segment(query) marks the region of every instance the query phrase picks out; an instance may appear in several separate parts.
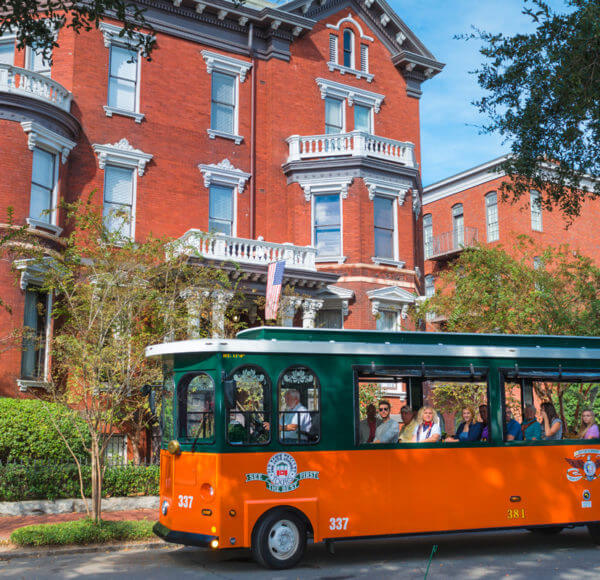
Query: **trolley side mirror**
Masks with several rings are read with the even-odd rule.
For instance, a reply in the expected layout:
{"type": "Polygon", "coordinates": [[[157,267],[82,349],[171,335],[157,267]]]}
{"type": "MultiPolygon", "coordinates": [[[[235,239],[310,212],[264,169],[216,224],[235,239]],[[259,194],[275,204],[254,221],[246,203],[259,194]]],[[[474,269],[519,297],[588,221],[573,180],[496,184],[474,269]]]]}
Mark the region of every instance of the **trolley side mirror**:
{"type": "Polygon", "coordinates": [[[223,380],[223,385],[225,400],[226,404],[228,408],[233,408],[235,405],[235,384],[233,380],[223,380]]]}

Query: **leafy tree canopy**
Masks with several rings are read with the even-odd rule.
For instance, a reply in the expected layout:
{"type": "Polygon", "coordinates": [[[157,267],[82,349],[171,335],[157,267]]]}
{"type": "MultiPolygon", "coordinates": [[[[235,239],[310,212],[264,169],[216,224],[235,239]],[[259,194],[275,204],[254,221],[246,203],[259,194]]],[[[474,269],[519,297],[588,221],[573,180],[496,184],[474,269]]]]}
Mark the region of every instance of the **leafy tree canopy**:
{"type": "Polygon", "coordinates": [[[483,131],[502,135],[510,145],[512,154],[502,166],[511,179],[503,186],[504,197],[516,200],[534,188],[542,193],[542,205],[548,209],[558,208],[569,218],[579,215],[584,199],[600,197],[600,182],[590,180],[589,175],[600,175],[600,2],[596,0],[566,0],[563,11],[556,11],[544,0],[525,0],[524,13],[530,16],[536,27],[533,33],[510,36],[479,31],[469,36],[484,41],[480,51],[486,60],[477,72],[479,84],[488,93],[475,105],[490,119],[483,131]]]}
{"type": "Polygon", "coordinates": [[[47,60],[51,61],[52,48],[59,45],[56,41],[56,33],[63,28],[71,28],[77,33],[97,28],[102,20],[109,18],[120,21],[123,28],[121,36],[128,40],[132,46],[140,49],[143,55],[149,59],[155,43],[153,34],[154,30],[144,17],[145,10],[134,3],[123,0],[87,0],[83,2],[72,2],[68,0],[47,0],[43,2],[36,0],[0,0],[0,35],[10,31],[15,31],[17,39],[17,46],[22,49],[26,46],[35,47],[47,60]],[[143,30],[144,35],[137,34],[143,30]]]}

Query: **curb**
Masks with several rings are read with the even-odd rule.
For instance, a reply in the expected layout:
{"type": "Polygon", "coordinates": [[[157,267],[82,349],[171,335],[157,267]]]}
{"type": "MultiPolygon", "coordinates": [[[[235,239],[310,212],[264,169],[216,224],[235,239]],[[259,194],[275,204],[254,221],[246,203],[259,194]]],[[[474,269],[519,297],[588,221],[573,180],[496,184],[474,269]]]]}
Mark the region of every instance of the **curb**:
{"type": "Polygon", "coordinates": [[[178,546],[161,541],[152,541],[141,543],[107,544],[99,544],[76,546],[35,548],[11,550],[11,549],[5,551],[0,548],[0,562],[5,561],[22,558],[38,558],[43,557],[91,553],[106,552],[115,552],[133,550],[145,551],[167,549],[180,549],[184,546],[178,546]]]}

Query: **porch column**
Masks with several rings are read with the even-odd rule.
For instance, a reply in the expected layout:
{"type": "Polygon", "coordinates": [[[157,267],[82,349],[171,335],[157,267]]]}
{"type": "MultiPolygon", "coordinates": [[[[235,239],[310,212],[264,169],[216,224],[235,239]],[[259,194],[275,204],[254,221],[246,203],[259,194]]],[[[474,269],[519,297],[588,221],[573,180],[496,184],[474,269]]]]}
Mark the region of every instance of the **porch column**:
{"type": "Polygon", "coordinates": [[[296,311],[302,304],[302,299],[297,298],[293,297],[285,297],[285,296],[281,298],[281,314],[282,326],[287,327],[292,327],[296,311]]]}
{"type": "Polygon", "coordinates": [[[315,321],[317,312],[323,307],[324,300],[312,299],[306,299],[302,301],[303,311],[303,328],[315,328],[315,321]]]}
{"type": "Polygon", "coordinates": [[[212,306],[211,310],[212,320],[212,338],[220,338],[224,337],[225,331],[225,315],[226,309],[233,296],[233,292],[224,290],[216,290],[211,293],[212,306]]]}

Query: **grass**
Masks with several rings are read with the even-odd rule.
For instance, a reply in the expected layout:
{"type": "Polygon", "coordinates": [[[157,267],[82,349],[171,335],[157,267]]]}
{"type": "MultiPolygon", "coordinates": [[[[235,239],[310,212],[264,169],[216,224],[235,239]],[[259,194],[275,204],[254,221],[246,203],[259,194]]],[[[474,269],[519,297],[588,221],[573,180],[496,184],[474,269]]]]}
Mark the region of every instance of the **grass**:
{"type": "Polygon", "coordinates": [[[152,528],[155,522],[147,520],[131,521],[102,521],[96,525],[89,517],[78,520],[51,524],[42,524],[26,526],[14,530],[10,537],[11,542],[19,546],[39,546],[80,545],[124,541],[145,540],[153,537],[152,528]]]}

